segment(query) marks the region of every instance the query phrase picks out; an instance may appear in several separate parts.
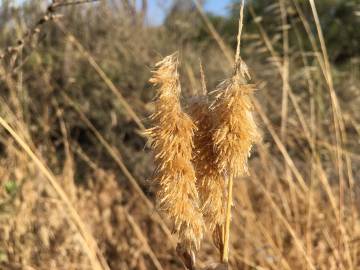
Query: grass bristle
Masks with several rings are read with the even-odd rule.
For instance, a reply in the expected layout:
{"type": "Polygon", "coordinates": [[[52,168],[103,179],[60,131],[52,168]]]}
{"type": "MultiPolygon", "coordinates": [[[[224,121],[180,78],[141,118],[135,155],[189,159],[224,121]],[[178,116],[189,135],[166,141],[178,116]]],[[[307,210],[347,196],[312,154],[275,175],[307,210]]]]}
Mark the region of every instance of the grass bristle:
{"type": "Polygon", "coordinates": [[[243,176],[248,174],[248,160],[253,144],[261,138],[252,113],[253,107],[250,96],[254,89],[254,85],[246,84],[240,74],[237,72],[232,78],[221,83],[211,94],[215,98],[212,105],[213,115],[217,117],[214,120],[214,127],[213,140],[214,146],[217,156],[216,162],[220,172],[225,173],[231,177],[243,176]]]}
{"type": "Polygon", "coordinates": [[[189,116],[183,112],[180,105],[179,96],[181,91],[177,69],[178,62],[176,53],[165,58],[157,64],[157,68],[152,77],[151,82],[158,87],[156,99],[154,103],[155,107],[155,112],[152,116],[153,127],[147,131],[152,141],[152,146],[155,156],[155,164],[156,168],[154,173],[153,180],[159,184],[159,189],[157,193],[157,200],[161,209],[166,212],[175,225],[175,229],[178,234],[179,240],[181,244],[191,251],[199,248],[203,233],[203,221],[199,206],[199,200],[196,185],[195,171],[191,162],[193,143],[193,134],[196,127],[189,116]]]}
{"type": "Polygon", "coordinates": [[[189,112],[193,119],[197,127],[194,138],[194,145],[193,162],[196,170],[197,186],[200,198],[202,211],[206,223],[210,231],[213,231],[217,225],[223,225],[224,221],[224,194],[225,188],[223,176],[219,172],[216,162],[216,153],[215,153],[212,141],[213,123],[213,116],[209,108],[209,103],[206,96],[196,97],[191,100],[189,106],[189,112]]]}

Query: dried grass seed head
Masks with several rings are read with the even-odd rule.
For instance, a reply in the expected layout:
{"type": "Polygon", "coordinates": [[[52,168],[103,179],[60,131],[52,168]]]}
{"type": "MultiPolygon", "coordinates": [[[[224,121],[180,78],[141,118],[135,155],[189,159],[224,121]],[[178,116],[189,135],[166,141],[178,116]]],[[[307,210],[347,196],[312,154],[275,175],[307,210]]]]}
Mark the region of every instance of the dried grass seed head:
{"type": "Polygon", "coordinates": [[[211,231],[214,231],[216,225],[222,225],[224,222],[224,195],[225,185],[223,177],[217,167],[216,160],[216,155],[213,144],[213,116],[209,108],[209,104],[207,96],[193,97],[189,103],[188,110],[197,128],[195,132],[194,140],[193,163],[195,168],[197,180],[197,186],[200,198],[201,208],[206,224],[211,231]]]}
{"type": "Polygon", "coordinates": [[[259,132],[253,116],[253,107],[251,99],[251,95],[254,90],[254,86],[245,82],[240,72],[236,72],[233,77],[221,83],[211,94],[214,100],[211,106],[215,117],[214,122],[214,129],[213,139],[215,151],[217,154],[217,159],[216,161],[221,172],[226,174],[231,177],[241,176],[248,173],[248,166],[247,161],[251,151],[253,144],[257,142],[260,138],[259,132]]]}
{"type": "Polygon", "coordinates": [[[195,172],[191,161],[193,145],[193,135],[196,127],[189,116],[183,112],[180,104],[179,97],[181,91],[177,69],[178,61],[176,53],[165,58],[156,65],[157,69],[154,71],[153,76],[150,81],[157,86],[155,104],[155,112],[151,117],[154,126],[147,131],[152,141],[151,145],[153,149],[155,157],[155,168],[153,179],[159,185],[159,189],[157,193],[157,200],[160,208],[165,211],[173,222],[181,244],[191,251],[199,248],[203,233],[203,220],[199,207],[198,192],[197,194],[195,172]]]}

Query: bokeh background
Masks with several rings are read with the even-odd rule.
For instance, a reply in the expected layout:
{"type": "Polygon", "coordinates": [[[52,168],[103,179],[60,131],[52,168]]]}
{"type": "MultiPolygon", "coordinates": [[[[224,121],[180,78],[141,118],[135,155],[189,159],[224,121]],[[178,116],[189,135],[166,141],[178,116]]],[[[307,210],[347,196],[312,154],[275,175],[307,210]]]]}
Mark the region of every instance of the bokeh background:
{"type": "MultiPolygon", "coordinates": [[[[0,269],[152,269],[184,269],[174,250],[171,222],[156,211],[153,188],[149,180],[154,166],[152,156],[142,131],[150,125],[149,116],[153,111],[152,100],[155,94],[148,81],[155,63],[168,54],[179,51],[181,63],[179,69],[182,87],[182,101],[200,93],[201,85],[199,63],[203,65],[208,89],[214,89],[219,82],[231,76],[239,15],[239,1],[143,0],[74,1],[2,0],[0,9],[0,269]]],[[[230,261],[232,269],[360,269],[360,145],[360,3],[356,0],[246,0],[241,54],[258,89],[254,97],[256,117],[264,138],[254,149],[250,161],[250,176],[235,180],[230,261]]],[[[208,232],[197,257],[198,267],[202,269],[217,261],[218,255],[208,232]]]]}

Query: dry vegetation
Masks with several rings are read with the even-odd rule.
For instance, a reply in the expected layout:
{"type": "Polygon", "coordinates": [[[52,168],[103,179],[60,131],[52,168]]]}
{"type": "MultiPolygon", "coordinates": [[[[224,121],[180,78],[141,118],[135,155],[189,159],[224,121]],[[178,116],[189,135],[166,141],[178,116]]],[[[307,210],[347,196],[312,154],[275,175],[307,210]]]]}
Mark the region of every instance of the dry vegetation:
{"type": "MultiPolygon", "coordinates": [[[[223,213],[214,211],[221,208],[224,187],[218,171],[207,167],[219,162],[224,168],[229,166],[213,148],[203,142],[215,137],[207,132],[209,102],[205,89],[214,90],[222,79],[232,77],[235,51],[215,28],[196,0],[194,7],[188,11],[174,10],[163,26],[147,26],[144,20],[146,1],[142,1],[143,9],[132,8],[131,1],[83,1],[69,5],[57,0],[48,8],[41,1],[30,1],[20,8],[12,8],[9,1],[3,1],[0,10],[0,127],[0,269],[158,269],[184,269],[183,262],[189,254],[176,252],[177,241],[174,229],[186,231],[182,240],[191,248],[198,244],[197,228],[184,226],[183,221],[197,213],[197,206],[185,201],[194,211],[175,213],[183,217],[173,226],[174,220],[157,211],[155,186],[149,181],[160,160],[154,159],[143,132],[154,124],[150,117],[159,107],[173,113],[184,123],[180,141],[187,144],[181,156],[189,160],[191,140],[206,154],[202,156],[193,155],[194,168],[183,168],[188,178],[184,188],[198,198],[208,227],[196,256],[197,269],[213,269],[220,257],[211,232],[222,220],[223,213]],[[176,50],[180,52],[179,75],[182,93],[169,100],[168,95],[161,105],[152,102],[157,92],[149,82],[155,64],[176,50]],[[194,128],[179,111],[179,101],[193,118],[194,128]],[[206,185],[205,177],[214,179],[215,188],[206,185]],[[192,179],[195,173],[198,179],[198,196],[192,179]],[[197,33],[205,29],[207,35],[200,40],[197,33]],[[198,68],[200,57],[203,69],[198,68]]],[[[360,111],[360,59],[354,57],[340,67],[330,62],[321,22],[315,1],[278,0],[257,15],[250,0],[245,8],[246,22],[242,35],[241,54],[253,78],[250,82],[258,89],[253,100],[256,122],[262,133],[262,139],[253,149],[248,163],[249,175],[234,179],[229,261],[231,269],[337,269],[350,270],[360,269],[360,185],[360,111]]],[[[225,95],[214,107],[220,131],[229,117],[223,98],[236,99],[236,90],[233,98],[225,95]]],[[[231,143],[218,133],[218,146],[248,148],[253,141],[239,145],[231,143]]],[[[166,187],[173,176],[158,170],[166,187]]],[[[165,195],[162,208],[176,210],[165,195]]],[[[233,159],[246,163],[246,156],[233,155],[233,159]]],[[[154,121],[164,121],[165,114],[155,114],[154,121]]],[[[232,88],[231,80],[219,88],[232,88]]],[[[239,103],[249,109],[247,100],[239,103]]],[[[235,131],[241,133],[244,126],[240,125],[235,131]]],[[[252,85],[247,85],[245,91],[252,91],[252,85]]],[[[239,107],[235,106],[232,113],[238,113],[239,107]]]]}

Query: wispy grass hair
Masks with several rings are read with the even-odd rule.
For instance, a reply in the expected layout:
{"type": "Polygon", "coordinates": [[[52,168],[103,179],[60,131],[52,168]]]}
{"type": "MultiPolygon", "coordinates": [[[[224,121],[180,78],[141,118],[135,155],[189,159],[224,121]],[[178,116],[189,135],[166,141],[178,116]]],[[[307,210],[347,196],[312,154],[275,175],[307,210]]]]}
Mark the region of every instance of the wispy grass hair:
{"type": "Polygon", "coordinates": [[[198,249],[203,235],[203,219],[199,207],[199,200],[196,185],[195,171],[191,161],[193,145],[193,135],[196,128],[191,118],[185,113],[182,110],[179,99],[181,89],[177,70],[178,62],[177,53],[166,57],[156,65],[156,68],[150,81],[156,86],[155,112],[151,117],[153,128],[149,129],[147,133],[152,141],[151,143],[155,156],[155,171],[153,176],[153,180],[160,185],[157,194],[157,200],[161,209],[165,211],[173,222],[181,244],[188,250],[191,251],[198,249]]]}

